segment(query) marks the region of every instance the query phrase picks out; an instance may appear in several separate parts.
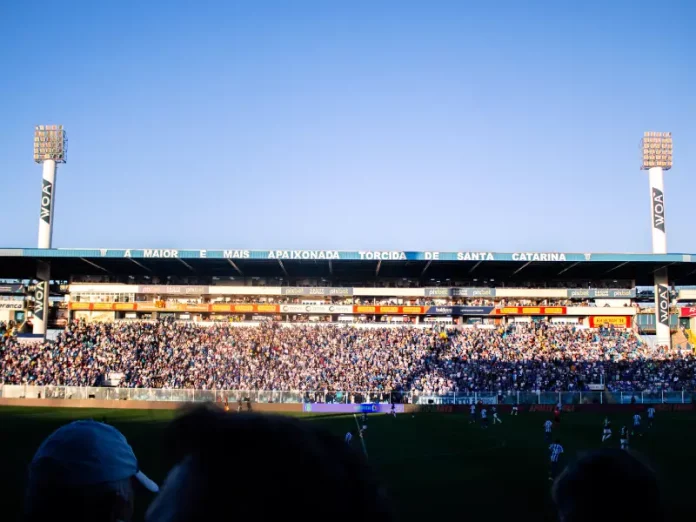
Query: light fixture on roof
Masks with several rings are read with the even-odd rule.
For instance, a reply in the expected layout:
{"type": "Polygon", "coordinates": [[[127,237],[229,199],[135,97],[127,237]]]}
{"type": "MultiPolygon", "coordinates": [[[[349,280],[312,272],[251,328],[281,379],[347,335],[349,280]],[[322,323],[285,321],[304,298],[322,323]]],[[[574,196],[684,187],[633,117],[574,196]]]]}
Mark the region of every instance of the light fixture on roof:
{"type": "MultiPolygon", "coordinates": [[[[38,239],[38,249],[50,249],[52,244],[53,216],[57,163],[65,163],[66,159],[67,143],[66,135],[62,125],[40,125],[35,127],[34,138],[34,161],[42,164],[42,184],[38,239]]],[[[37,283],[34,295],[34,311],[32,325],[32,330],[35,335],[45,336],[47,328],[49,298],[50,264],[42,262],[37,271],[37,283]]]]}
{"type": "Polygon", "coordinates": [[[668,170],[672,168],[673,162],[673,145],[671,132],[645,132],[641,142],[642,159],[641,166],[641,170],[648,170],[652,168],[660,168],[664,170],[668,170]]]}

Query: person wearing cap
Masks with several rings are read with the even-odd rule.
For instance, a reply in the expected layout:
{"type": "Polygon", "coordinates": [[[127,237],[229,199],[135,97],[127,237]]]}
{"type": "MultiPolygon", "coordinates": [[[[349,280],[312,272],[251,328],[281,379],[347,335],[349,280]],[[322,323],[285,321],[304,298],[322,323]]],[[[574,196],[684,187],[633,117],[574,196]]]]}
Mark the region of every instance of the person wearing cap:
{"type": "Polygon", "coordinates": [[[90,420],[73,422],[56,430],[41,444],[30,463],[25,497],[24,520],[28,522],[62,521],[79,522],[129,522],[133,514],[135,486],[140,486],[155,494],[160,488],[140,470],[135,454],[122,433],[115,428],[106,424],[90,420]]]}

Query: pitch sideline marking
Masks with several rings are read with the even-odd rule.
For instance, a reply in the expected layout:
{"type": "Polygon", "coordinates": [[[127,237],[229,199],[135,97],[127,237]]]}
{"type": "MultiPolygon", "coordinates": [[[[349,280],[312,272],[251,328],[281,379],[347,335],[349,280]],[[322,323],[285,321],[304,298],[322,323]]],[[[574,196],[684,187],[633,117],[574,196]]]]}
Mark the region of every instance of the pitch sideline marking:
{"type": "Polygon", "coordinates": [[[368,454],[365,443],[361,428],[357,418],[357,414],[353,414],[354,419],[356,423],[356,425],[358,429],[358,433],[361,440],[362,445],[365,456],[368,458],[368,454]]]}

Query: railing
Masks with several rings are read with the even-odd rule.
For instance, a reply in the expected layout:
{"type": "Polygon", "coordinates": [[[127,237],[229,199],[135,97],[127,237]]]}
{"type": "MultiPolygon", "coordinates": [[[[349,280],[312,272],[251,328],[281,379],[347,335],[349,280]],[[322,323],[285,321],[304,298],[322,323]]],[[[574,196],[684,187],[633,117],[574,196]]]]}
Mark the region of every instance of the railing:
{"type": "Polygon", "coordinates": [[[386,403],[392,402],[412,404],[470,404],[480,402],[490,404],[628,404],[634,401],[639,404],[656,403],[695,403],[696,391],[620,392],[599,391],[533,392],[512,392],[499,394],[495,392],[460,392],[445,394],[430,394],[419,392],[390,393],[377,391],[322,392],[238,390],[209,390],[187,389],[95,387],[11,385],[0,385],[0,398],[99,400],[171,401],[182,402],[217,402],[226,400],[232,403],[244,401],[267,403],[386,403]]]}

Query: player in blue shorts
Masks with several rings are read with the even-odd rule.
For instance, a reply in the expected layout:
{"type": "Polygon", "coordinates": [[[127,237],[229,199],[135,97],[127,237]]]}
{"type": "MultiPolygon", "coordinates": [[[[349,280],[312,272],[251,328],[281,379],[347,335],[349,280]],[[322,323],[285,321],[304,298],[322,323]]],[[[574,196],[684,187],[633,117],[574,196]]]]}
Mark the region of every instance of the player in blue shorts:
{"type": "Polygon", "coordinates": [[[552,438],[552,430],[553,424],[551,420],[547,420],[544,424],[544,440],[546,443],[550,443],[552,438]]]}
{"type": "Polygon", "coordinates": [[[639,413],[636,413],[633,417],[633,428],[632,435],[635,435],[642,436],[641,429],[641,423],[642,419],[639,413]]]}
{"type": "Polygon", "coordinates": [[[652,428],[653,426],[655,413],[656,411],[654,407],[655,406],[650,405],[647,410],[648,422],[648,428],[652,428]]]}
{"type": "Polygon", "coordinates": [[[628,427],[624,426],[621,428],[620,437],[620,446],[622,450],[628,450],[629,448],[629,432],[628,427]]]}

